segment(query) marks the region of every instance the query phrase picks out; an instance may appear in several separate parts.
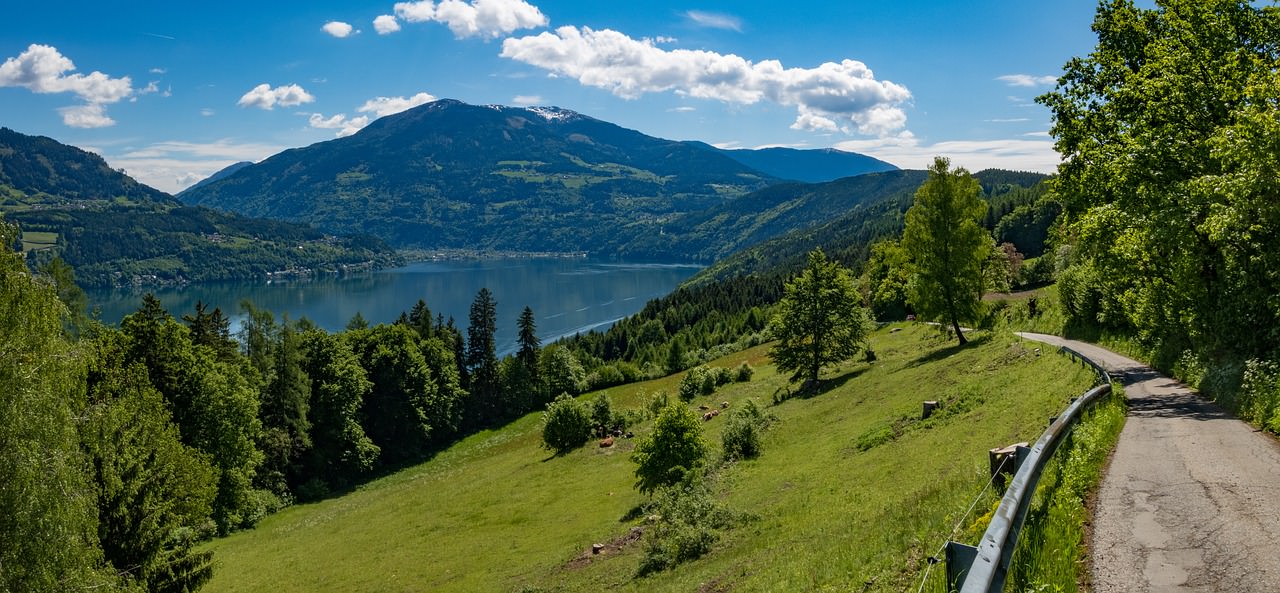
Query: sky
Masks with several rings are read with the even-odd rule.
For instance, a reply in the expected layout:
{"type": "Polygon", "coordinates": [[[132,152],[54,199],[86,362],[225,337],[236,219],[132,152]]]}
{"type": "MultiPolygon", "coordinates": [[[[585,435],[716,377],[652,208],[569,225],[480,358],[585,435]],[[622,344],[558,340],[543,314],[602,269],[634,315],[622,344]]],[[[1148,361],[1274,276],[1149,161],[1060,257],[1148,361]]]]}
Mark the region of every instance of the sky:
{"type": "Polygon", "coordinates": [[[435,99],[451,98],[475,104],[555,105],[661,138],[702,141],[725,148],[836,148],[868,154],[905,168],[924,168],[939,154],[974,172],[989,167],[1052,172],[1059,160],[1052,147],[1050,113],[1033,99],[1050,90],[1068,59],[1089,53],[1097,40],[1090,30],[1095,4],[1082,0],[986,0],[956,1],[722,2],[507,0],[246,2],[227,0],[215,3],[159,2],[37,2],[7,12],[0,36],[0,125],[26,134],[43,135],[100,154],[111,165],[158,189],[174,193],[236,161],[260,161],[278,152],[352,134],[374,119],[435,99]]]}

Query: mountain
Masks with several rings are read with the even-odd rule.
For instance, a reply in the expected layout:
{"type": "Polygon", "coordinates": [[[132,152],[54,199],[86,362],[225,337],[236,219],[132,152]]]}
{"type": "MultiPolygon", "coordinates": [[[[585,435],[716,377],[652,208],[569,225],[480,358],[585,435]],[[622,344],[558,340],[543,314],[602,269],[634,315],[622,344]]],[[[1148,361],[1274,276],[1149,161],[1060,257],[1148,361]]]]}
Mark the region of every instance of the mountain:
{"type": "Polygon", "coordinates": [[[278,274],[307,274],[317,271],[337,271],[378,267],[394,261],[395,255],[384,243],[371,237],[342,238],[328,235],[306,225],[250,218],[202,207],[185,206],[176,198],[135,181],[124,173],[111,169],[101,157],[46,137],[30,136],[0,127],[0,216],[19,225],[24,252],[37,264],[58,255],[74,267],[80,284],[88,287],[257,278],[278,274]]]}
{"type": "Polygon", "coordinates": [[[184,192],[207,185],[224,178],[246,167],[255,164],[250,161],[241,161],[228,166],[214,173],[208,177],[196,183],[182,192],[180,192],[176,195],[181,196],[184,192]]]}
{"type": "Polygon", "coordinates": [[[775,178],[812,183],[819,183],[862,174],[898,170],[896,166],[869,156],[831,148],[815,149],[798,149],[779,147],[756,149],[718,149],[704,144],[712,150],[718,150],[737,161],[775,178]]]}
{"type": "Polygon", "coordinates": [[[184,202],[261,216],[311,223],[329,231],[370,233],[402,247],[556,251],[620,252],[619,236],[651,232],[672,216],[718,205],[776,181],[724,154],[685,143],[661,139],[564,109],[549,107],[474,106],[453,100],[440,100],[376,120],[354,135],[283,152],[218,181],[182,193],[184,202]]]}

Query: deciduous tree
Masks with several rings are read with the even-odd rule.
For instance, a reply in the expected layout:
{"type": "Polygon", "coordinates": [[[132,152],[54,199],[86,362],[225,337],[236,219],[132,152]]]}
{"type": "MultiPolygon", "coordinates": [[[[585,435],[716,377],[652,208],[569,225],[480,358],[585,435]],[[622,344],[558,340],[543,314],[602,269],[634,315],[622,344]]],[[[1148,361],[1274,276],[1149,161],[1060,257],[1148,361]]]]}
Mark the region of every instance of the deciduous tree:
{"type": "Polygon", "coordinates": [[[778,341],[769,354],[780,370],[794,373],[792,380],[804,377],[808,386],[816,386],[821,368],[848,360],[864,348],[870,325],[869,313],[862,306],[851,275],[847,269],[827,259],[824,253],[819,249],[810,253],[808,266],[801,274],[789,282],[772,321],[772,333],[778,341]]]}
{"type": "Polygon", "coordinates": [[[910,299],[919,314],[951,325],[961,345],[966,343],[960,323],[975,321],[979,315],[984,284],[983,265],[992,251],[991,238],[979,224],[988,207],[981,197],[981,186],[964,168],[951,169],[949,160],[938,156],[929,170],[929,177],[916,192],[914,205],[907,213],[902,245],[911,258],[915,275],[910,299]]]}

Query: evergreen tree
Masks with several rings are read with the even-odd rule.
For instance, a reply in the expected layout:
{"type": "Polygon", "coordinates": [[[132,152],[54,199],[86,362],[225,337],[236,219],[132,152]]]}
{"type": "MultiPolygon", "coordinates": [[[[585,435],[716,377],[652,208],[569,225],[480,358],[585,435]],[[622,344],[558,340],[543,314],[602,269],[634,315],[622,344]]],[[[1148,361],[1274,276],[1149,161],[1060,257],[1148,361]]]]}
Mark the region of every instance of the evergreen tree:
{"type": "Polygon", "coordinates": [[[481,288],[471,306],[469,316],[470,323],[467,333],[466,364],[469,376],[468,389],[474,409],[473,419],[481,425],[486,425],[505,417],[507,412],[501,408],[499,375],[497,366],[495,336],[496,330],[496,306],[491,293],[487,288],[481,288]]]}
{"type": "Polygon", "coordinates": [[[211,313],[207,311],[207,306],[201,301],[197,301],[195,308],[195,315],[183,314],[183,321],[187,323],[192,343],[196,345],[204,345],[210,347],[217,353],[220,360],[227,362],[235,360],[238,350],[238,344],[230,335],[230,320],[224,316],[220,309],[215,307],[211,313]]]}
{"type": "Polygon", "coordinates": [[[902,245],[912,259],[915,278],[911,292],[911,301],[919,314],[951,325],[961,345],[967,343],[960,326],[960,321],[975,321],[979,314],[984,283],[983,264],[992,249],[992,239],[979,224],[988,207],[981,197],[981,186],[964,168],[951,169],[949,159],[937,157],[929,170],[929,177],[916,192],[914,205],[907,213],[902,245]]]}
{"type": "Polygon", "coordinates": [[[803,376],[807,386],[816,386],[821,368],[853,358],[864,346],[870,329],[869,313],[861,305],[851,274],[839,264],[828,260],[823,252],[819,249],[810,253],[808,266],[803,273],[788,283],[772,323],[774,336],[778,341],[769,354],[781,371],[793,371],[792,381],[803,376]]]}
{"type": "Polygon", "coordinates": [[[518,337],[518,349],[516,357],[522,364],[532,372],[536,373],[538,355],[541,343],[536,334],[536,324],[533,310],[526,305],[517,321],[518,337]]]}
{"type": "Polygon", "coordinates": [[[271,350],[273,355],[271,379],[262,392],[260,412],[263,428],[261,447],[265,460],[258,474],[258,484],[282,495],[288,491],[290,485],[297,486],[301,468],[298,463],[311,444],[308,416],[311,383],[303,368],[303,355],[300,345],[300,338],[294,326],[284,319],[278,327],[271,350]]]}

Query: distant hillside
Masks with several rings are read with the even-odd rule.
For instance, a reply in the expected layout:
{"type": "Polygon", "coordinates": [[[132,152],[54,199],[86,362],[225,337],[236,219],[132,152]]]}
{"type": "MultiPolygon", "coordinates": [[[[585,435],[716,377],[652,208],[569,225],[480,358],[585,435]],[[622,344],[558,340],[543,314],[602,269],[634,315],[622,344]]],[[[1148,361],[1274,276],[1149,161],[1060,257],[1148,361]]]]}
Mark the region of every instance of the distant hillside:
{"type": "Polygon", "coordinates": [[[725,155],[680,142],[658,139],[565,109],[477,106],[443,99],[379,119],[352,136],[283,152],[216,182],[183,193],[183,201],[254,215],[312,223],[329,231],[370,233],[401,247],[616,252],[619,230],[637,226],[647,229],[674,215],[704,209],[760,188],[775,180],[725,155]]]}
{"type": "Polygon", "coordinates": [[[244,217],[199,207],[185,207],[174,197],[144,185],[111,168],[99,156],[45,137],[28,136],[0,127],[0,216],[20,226],[24,251],[37,262],[60,256],[75,268],[78,281],[85,286],[149,284],[267,277],[271,274],[307,274],[318,271],[338,271],[379,267],[393,261],[396,255],[382,242],[370,237],[336,238],[304,225],[244,217]]]}
{"type": "Polygon", "coordinates": [[[898,170],[896,166],[869,156],[830,148],[818,149],[799,149],[776,147],[760,149],[738,149],[721,151],[737,161],[776,178],[812,183],[819,183],[862,174],[898,170]]]}
{"type": "Polygon", "coordinates": [[[208,177],[198,182],[177,194],[179,197],[186,192],[209,184],[229,176],[234,173],[246,167],[253,165],[255,163],[248,161],[241,161],[228,166],[214,173],[208,177]]]}
{"type": "MultiPolygon", "coordinates": [[[[691,286],[742,275],[759,274],[789,276],[801,268],[809,251],[821,246],[832,258],[857,268],[866,259],[870,245],[879,240],[898,237],[902,231],[905,213],[914,202],[915,191],[927,176],[925,171],[902,170],[893,172],[874,174],[822,184],[798,186],[805,189],[799,200],[805,209],[814,208],[813,204],[829,204],[852,191],[862,191],[863,198],[844,211],[824,219],[815,216],[816,223],[747,246],[718,260],[689,281],[691,286]]],[[[989,169],[975,174],[994,213],[1008,213],[1018,205],[1034,203],[1044,192],[1041,182],[1049,177],[1042,174],[989,169]]],[[[758,193],[785,191],[789,186],[777,186],[758,193]]],[[[996,215],[986,223],[989,229],[1001,219],[996,215]]]]}

